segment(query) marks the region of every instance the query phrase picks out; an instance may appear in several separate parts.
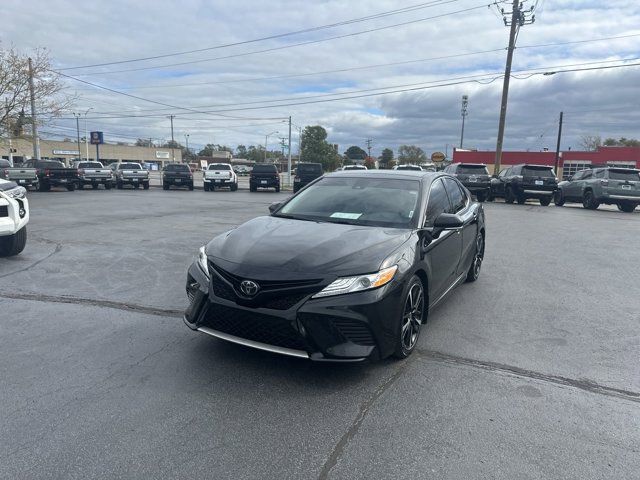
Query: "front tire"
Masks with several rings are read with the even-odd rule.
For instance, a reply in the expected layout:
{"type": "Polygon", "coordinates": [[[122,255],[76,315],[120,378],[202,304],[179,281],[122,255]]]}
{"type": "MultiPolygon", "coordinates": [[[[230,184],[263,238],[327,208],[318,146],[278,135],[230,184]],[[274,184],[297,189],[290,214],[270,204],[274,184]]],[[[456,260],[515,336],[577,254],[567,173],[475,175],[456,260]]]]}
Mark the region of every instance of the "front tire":
{"type": "Polygon", "coordinates": [[[73,184],[68,184],[66,187],[68,191],[74,191],[76,189],[76,185],[72,183],[73,184]]]}
{"type": "Polygon", "coordinates": [[[551,202],[551,198],[549,197],[542,197],[544,198],[540,198],[539,201],[541,206],[549,206],[551,202]]]}
{"type": "Polygon", "coordinates": [[[278,186],[279,187],[275,187],[275,192],[278,193],[280,192],[280,187],[278,186]]]}
{"type": "Polygon", "coordinates": [[[396,335],[396,347],[394,352],[394,356],[399,359],[406,359],[414,350],[418,340],[425,313],[425,300],[424,289],[421,281],[415,274],[410,280],[405,294],[403,300],[401,316],[399,320],[396,335]]]}
{"type": "Polygon", "coordinates": [[[561,190],[557,190],[554,194],[554,204],[557,206],[562,206],[564,205],[566,200],[565,199],[563,194],[561,190]]]}
{"type": "Polygon", "coordinates": [[[478,192],[476,195],[477,201],[483,203],[481,202],[485,202],[487,198],[487,196],[485,192],[478,192]]]}
{"type": "Polygon", "coordinates": [[[238,183],[235,183],[231,185],[230,190],[233,192],[238,190],[238,183]]]}
{"type": "Polygon", "coordinates": [[[480,232],[477,237],[476,242],[476,249],[472,263],[467,273],[466,282],[473,282],[477,280],[479,276],[481,267],[483,261],[484,255],[484,235],[480,232]]]}
{"type": "Polygon", "coordinates": [[[584,193],[583,198],[583,206],[585,209],[596,210],[599,206],[599,201],[598,203],[595,197],[595,196],[592,191],[589,190],[584,193]]]}
{"type": "Polygon", "coordinates": [[[15,234],[3,237],[0,237],[0,257],[7,257],[16,255],[22,252],[26,246],[27,236],[27,229],[25,225],[24,227],[17,232],[15,234]]]}

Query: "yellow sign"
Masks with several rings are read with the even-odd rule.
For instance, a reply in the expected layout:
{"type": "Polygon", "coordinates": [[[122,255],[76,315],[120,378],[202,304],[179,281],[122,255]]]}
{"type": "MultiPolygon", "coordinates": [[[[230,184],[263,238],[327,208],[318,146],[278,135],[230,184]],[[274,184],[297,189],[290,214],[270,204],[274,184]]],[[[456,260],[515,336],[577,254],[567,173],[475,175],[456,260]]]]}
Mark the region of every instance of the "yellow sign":
{"type": "Polygon", "coordinates": [[[433,152],[431,156],[431,161],[435,163],[439,163],[444,162],[444,161],[446,157],[444,153],[440,152],[433,152]]]}

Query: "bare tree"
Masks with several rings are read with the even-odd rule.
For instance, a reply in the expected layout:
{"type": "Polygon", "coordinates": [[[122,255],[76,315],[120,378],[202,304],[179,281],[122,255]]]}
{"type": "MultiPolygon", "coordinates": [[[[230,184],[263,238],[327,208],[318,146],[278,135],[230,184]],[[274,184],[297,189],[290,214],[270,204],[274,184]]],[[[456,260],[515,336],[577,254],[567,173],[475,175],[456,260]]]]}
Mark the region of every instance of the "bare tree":
{"type": "MultiPolygon", "coordinates": [[[[12,47],[7,50],[0,48],[0,130],[15,129],[15,125],[23,112],[30,112],[30,94],[29,90],[28,55],[22,54],[12,47]]],[[[36,108],[39,117],[38,121],[42,123],[41,118],[56,117],[73,105],[75,97],[64,94],[65,86],[58,75],[52,71],[48,50],[40,48],[31,53],[32,67],[34,78],[34,89],[36,108]]],[[[27,124],[32,120],[27,117],[27,124]]]]}
{"type": "Polygon", "coordinates": [[[589,151],[593,151],[602,145],[602,141],[600,135],[582,135],[580,138],[580,144],[585,150],[589,151]]]}

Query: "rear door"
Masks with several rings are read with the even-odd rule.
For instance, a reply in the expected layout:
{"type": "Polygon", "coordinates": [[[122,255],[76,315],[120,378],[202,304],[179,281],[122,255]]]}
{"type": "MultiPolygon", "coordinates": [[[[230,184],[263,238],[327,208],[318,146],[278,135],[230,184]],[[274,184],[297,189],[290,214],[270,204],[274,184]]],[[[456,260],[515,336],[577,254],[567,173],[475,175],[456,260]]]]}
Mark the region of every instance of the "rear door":
{"type": "MultiPolygon", "coordinates": [[[[462,237],[459,231],[443,231],[440,236],[429,243],[426,250],[431,271],[430,286],[430,297],[432,302],[436,301],[442,296],[455,280],[462,247],[462,237]]],[[[452,206],[442,179],[438,178],[432,182],[427,198],[425,228],[433,227],[433,223],[439,214],[451,212],[452,206]]]]}
{"type": "Polygon", "coordinates": [[[468,268],[475,252],[475,246],[478,228],[477,217],[477,213],[473,208],[473,203],[467,194],[466,189],[461,186],[459,182],[451,178],[445,178],[444,181],[446,190],[451,202],[451,212],[461,216],[464,222],[462,229],[456,231],[456,235],[462,235],[461,253],[459,259],[456,277],[463,274],[468,268]]]}

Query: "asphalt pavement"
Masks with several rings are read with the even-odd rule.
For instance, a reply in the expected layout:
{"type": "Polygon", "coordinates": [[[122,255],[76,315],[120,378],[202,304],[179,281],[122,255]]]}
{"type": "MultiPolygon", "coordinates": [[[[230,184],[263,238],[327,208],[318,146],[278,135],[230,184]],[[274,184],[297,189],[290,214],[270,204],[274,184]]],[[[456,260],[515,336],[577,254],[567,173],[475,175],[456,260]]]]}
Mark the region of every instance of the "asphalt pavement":
{"type": "Polygon", "coordinates": [[[268,214],[268,204],[288,197],[286,193],[170,190],[141,190],[29,193],[32,208],[27,248],[20,256],[0,261],[0,479],[169,478],[288,478],[579,479],[640,479],[640,322],[639,245],[640,211],[628,215],[609,208],[591,212],[578,207],[487,204],[487,252],[479,281],[459,287],[431,315],[411,359],[356,365],[317,364],[232,345],[186,328],[180,316],[187,303],[184,288],[186,270],[199,247],[216,235],[258,215],[268,214]]]}

